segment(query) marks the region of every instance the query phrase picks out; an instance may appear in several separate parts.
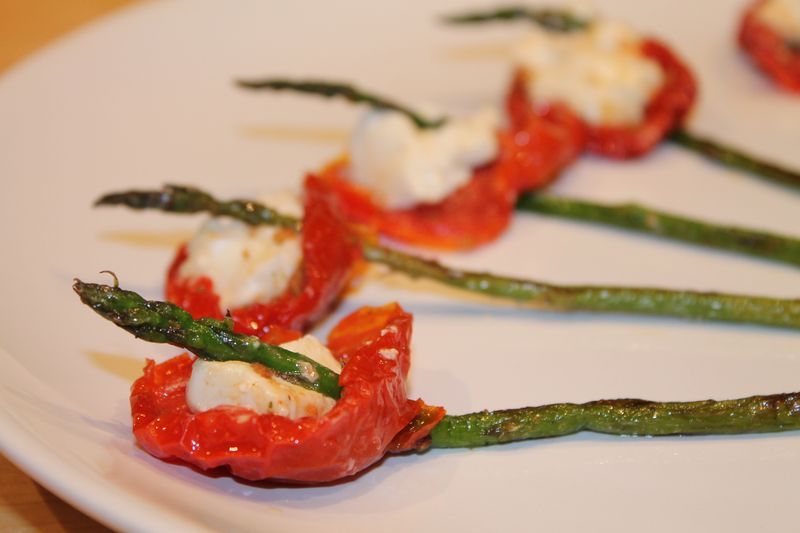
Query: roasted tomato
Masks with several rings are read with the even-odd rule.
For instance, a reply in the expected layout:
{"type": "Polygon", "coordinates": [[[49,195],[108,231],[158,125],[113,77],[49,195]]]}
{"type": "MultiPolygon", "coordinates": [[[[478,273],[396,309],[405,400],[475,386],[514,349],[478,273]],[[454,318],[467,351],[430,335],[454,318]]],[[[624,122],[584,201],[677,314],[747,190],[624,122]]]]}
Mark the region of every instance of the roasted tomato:
{"type": "MultiPolygon", "coordinates": [[[[245,307],[230,310],[235,326],[235,331],[260,336],[271,328],[284,328],[304,330],[323,315],[338,298],[347,285],[360,250],[327,189],[327,185],[316,178],[308,178],[305,183],[305,213],[301,238],[303,254],[302,263],[286,291],[280,296],[268,302],[251,304],[245,307]]],[[[186,259],[186,250],[183,246],[178,252],[168,272],[166,287],[166,298],[189,311],[195,318],[202,317],[222,318],[224,310],[220,308],[219,297],[215,294],[212,281],[207,277],[179,279],[178,274],[180,267],[186,259]]]]}
{"type": "Polygon", "coordinates": [[[159,458],[183,460],[203,469],[227,467],[234,475],[251,480],[272,479],[305,483],[326,482],[354,475],[380,459],[388,451],[396,452],[417,448],[444,414],[442,408],[432,408],[406,398],[406,377],[410,364],[409,345],[413,318],[395,303],[377,308],[362,308],[343,320],[330,334],[329,345],[333,353],[344,365],[339,381],[342,388],[341,396],[331,411],[319,418],[307,417],[294,420],[272,414],[259,414],[239,407],[225,406],[198,413],[191,413],[186,401],[186,385],[190,377],[193,358],[185,354],[159,364],[148,361],[144,375],[132,386],[131,401],[134,433],[140,445],[149,453],[159,458]],[[409,425],[423,409],[425,414],[414,425],[409,425]]]}
{"type": "Polygon", "coordinates": [[[749,7],[743,16],[739,31],[738,39],[741,47],[750,57],[754,63],[779,85],[793,92],[800,92],[800,49],[797,44],[793,45],[779,35],[774,29],[760,21],[756,14],[757,9],[763,4],[765,0],[758,0],[749,7]]]}
{"type": "Polygon", "coordinates": [[[580,154],[583,147],[583,132],[579,121],[570,115],[553,110],[543,113],[526,112],[515,117],[511,127],[498,133],[499,154],[496,160],[475,170],[470,181],[439,203],[421,205],[408,209],[387,210],[373,199],[369,191],[354,184],[348,178],[348,162],[345,158],[333,163],[320,172],[320,177],[330,185],[345,214],[350,220],[374,229],[377,233],[405,243],[447,250],[469,249],[494,240],[508,226],[519,191],[543,187],[580,154]]]}
{"type": "Polygon", "coordinates": [[[664,84],[652,98],[647,107],[644,120],[639,125],[622,127],[601,127],[588,125],[562,105],[556,104],[546,106],[529,101],[525,85],[526,72],[518,71],[514,78],[508,95],[507,106],[512,122],[516,121],[515,116],[524,116],[525,108],[532,109],[531,113],[543,113],[551,116],[551,121],[569,125],[567,131],[574,132],[576,123],[583,124],[586,140],[586,148],[590,151],[610,158],[625,159],[637,157],[647,153],[675,128],[680,127],[696,98],[697,86],[692,73],[668,47],[654,40],[645,40],[642,45],[642,52],[660,64],[665,76],[664,84]]]}
{"type": "Polygon", "coordinates": [[[563,105],[559,104],[533,106],[527,94],[524,72],[518,71],[513,79],[506,103],[506,110],[509,116],[510,128],[501,134],[500,162],[505,164],[504,172],[508,175],[518,192],[539,189],[547,185],[556,178],[561,171],[578,158],[585,148],[586,140],[585,128],[582,121],[563,105]]]}
{"type": "Polygon", "coordinates": [[[330,185],[347,218],[354,222],[364,225],[380,234],[402,242],[441,249],[469,249],[493,240],[506,228],[510,220],[516,196],[508,176],[500,171],[500,166],[494,163],[479,169],[468,183],[437,204],[421,205],[410,209],[386,210],[373,200],[368,191],[352,183],[347,176],[347,160],[340,160],[326,167],[319,176],[330,185]]]}

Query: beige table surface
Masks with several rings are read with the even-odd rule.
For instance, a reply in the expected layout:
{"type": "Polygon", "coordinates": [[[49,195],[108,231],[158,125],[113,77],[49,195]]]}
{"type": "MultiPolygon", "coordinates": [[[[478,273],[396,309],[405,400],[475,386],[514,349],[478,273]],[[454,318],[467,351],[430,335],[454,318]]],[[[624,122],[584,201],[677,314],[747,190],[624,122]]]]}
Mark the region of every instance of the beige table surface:
{"type": "MultiPolygon", "coordinates": [[[[135,0],[0,0],[0,77],[17,62],[74,29],[135,0]]],[[[40,486],[0,454],[0,531],[108,531],[106,528],[67,504],[40,486]]]]}

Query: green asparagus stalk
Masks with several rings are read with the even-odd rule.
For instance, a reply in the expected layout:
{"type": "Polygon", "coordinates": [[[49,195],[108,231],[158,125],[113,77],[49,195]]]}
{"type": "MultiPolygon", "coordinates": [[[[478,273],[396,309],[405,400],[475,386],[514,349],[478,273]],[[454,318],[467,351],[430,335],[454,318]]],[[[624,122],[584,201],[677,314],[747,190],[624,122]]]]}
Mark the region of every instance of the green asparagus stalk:
{"type": "Polygon", "coordinates": [[[283,215],[265,205],[248,200],[235,200],[223,202],[217,200],[207,193],[197,188],[168,184],[162,190],[144,191],[129,191],[105,195],[97,201],[94,205],[123,205],[135,209],[157,209],[167,212],[191,214],[204,212],[216,216],[226,216],[237,219],[251,225],[272,225],[296,231],[300,229],[300,221],[295,218],[283,215]]]}
{"type": "Polygon", "coordinates": [[[75,279],[73,288],[83,302],[99,314],[137,337],[151,342],[171,344],[191,351],[200,358],[213,361],[240,361],[262,364],[287,381],[336,399],[340,396],[339,375],[310,358],[279,347],[263,343],[256,337],[234,333],[230,322],[205,318],[195,321],[188,312],[169,302],[149,301],[134,292],[106,285],[85,283],[75,279]]]}
{"type": "Polygon", "coordinates": [[[392,110],[404,114],[414,122],[420,129],[432,129],[440,127],[446,122],[446,118],[429,119],[405,106],[386,98],[369,93],[349,84],[314,80],[302,81],[274,78],[259,80],[241,80],[237,81],[238,86],[249,89],[258,90],[264,89],[277,91],[286,90],[308,93],[330,98],[339,96],[353,103],[365,103],[375,108],[392,110]]]}
{"type": "Polygon", "coordinates": [[[470,24],[496,21],[525,20],[533,22],[551,31],[568,32],[586,29],[589,25],[589,21],[580,18],[568,12],[551,9],[539,9],[521,6],[508,6],[489,11],[446,16],[443,20],[447,23],[458,24],[470,24]]]}
{"type": "Polygon", "coordinates": [[[434,261],[424,259],[383,247],[366,243],[362,248],[365,259],[382,264],[415,278],[425,278],[472,292],[518,302],[538,309],[552,311],[584,311],[668,316],[688,319],[757,324],[796,329],[800,328],[800,299],[791,300],[710,292],[680,291],[656,288],[601,286],[570,286],[550,284],[537,281],[497,276],[489,273],[465,271],[444,266],[434,261]]]}
{"type": "Polygon", "coordinates": [[[679,129],[672,132],[669,138],[676,143],[722,165],[755,175],[783,185],[800,188],[800,173],[762,160],[731,147],[723,145],[711,139],[698,136],[683,129],[679,129]]]}
{"type": "Polygon", "coordinates": [[[749,230],[744,228],[716,225],[659,211],[638,204],[606,205],[562,197],[556,197],[543,194],[525,193],[518,198],[517,209],[542,214],[599,223],[683,241],[704,246],[717,248],[790,264],[800,267],[800,240],[787,236],[749,230]]]}
{"type": "Polygon", "coordinates": [[[634,399],[602,400],[581,404],[565,403],[496,411],[485,411],[455,416],[447,415],[431,432],[430,448],[478,447],[522,440],[562,436],[584,431],[618,435],[647,436],[762,433],[800,429],[800,392],[720,401],[711,400],[691,402],[656,402],[634,399]]]}
{"type": "MultiPolygon", "coordinates": [[[[394,270],[416,278],[426,278],[460,289],[532,306],[539,309],[554,311],[590,311],[668,316],[689,319],[758,324],[768,326],[800,329],[800,300],[794,300],[705,292],[681,291],[653,288],[598,286],[562,286],[537,281],[498,276],[487,273],[465,271],[448,267],[362,239],[361,246],[365,260],[383,264],[394,270]]],[[[164,201],[164,196],[170,194],[170,188],[162,191],[132,191],[104,196],[95,205],[124,205],[140,209],[151,208],[177,213],[196,212],[184,210],[183,205],[194,203],[188,200],[177,202],[164,201]],[[148,204],[149,199],[157,200],[148,204]]],[[[204,197],[206,201],[221,204],[210,212],[236,217],[236,211],[224,209],[225,202],[218,202],[205,192],[193,190],[204,197]]],[[[242,217],[241,220],[249,224],[259,223],[254,217],[242,217]]],[[[253,201],[253,212],[261,212],[263,207],[253,201]]],[[[274,216],[269,216],[260,223],[273,224],[274,216]]],[[[192,189],[180,188],[181,194],[189,194],[192,189]]]]}

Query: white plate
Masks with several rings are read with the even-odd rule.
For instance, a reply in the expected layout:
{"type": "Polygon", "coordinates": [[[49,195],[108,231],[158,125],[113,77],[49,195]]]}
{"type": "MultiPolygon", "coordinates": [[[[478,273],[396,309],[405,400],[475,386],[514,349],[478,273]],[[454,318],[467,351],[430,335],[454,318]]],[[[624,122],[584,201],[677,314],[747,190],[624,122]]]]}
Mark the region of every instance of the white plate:
{"type": "MultiPolygon", "coordinates": [[[[473,451],[437,451],[418,456],[392,457],[354,481],[324,487],[293,488],[245,483],[154,460],[136,447],[129,432],[128,389],[147,355],[162,360],[178,350],[136,341],[81,306],[69,287],[71,279],[104,280],[98,270],[114,269],[126,286],[158,298],[173,246],[198,220],[90,207],[103,191],[173,182],[198,184],[226,197],[299,184],[300,176],[338,153],[357,112],[351,106],[296,96],[245,93],[232,87],[233,78],[266,74],[311,75],[351,80],[410,102],[431,101],[457,112],[500,97],[509,69],[496,55],[497,46],[519,35],[522,25],[453,30],[436,24],[435,15],[455,10],[454,4],[352,1],[333,3],[243,2],[223,5],[212,1],[145,3],[75,33],[0,78],[1,265],[0,270],[0,449],[53,491],[110,526],[133,529],[389,530],[436,529],[745,530],[793,525],[796,521],[796,480],[800,474],[800,437],[797,433],[772,436],[642,439],[582,435],[473,451]]],[[[485,305],[394,276],[373,276],[334,318],[359,306],[398,299],[416,315],[411,394],[450,408],[451,412],[614,397],[686,400],[800,390],[800,333],[761,328],[689,323],[668,319],[549,314],[485,305]]],[[[798,296],[800,273],[791,268],[563,221],[520,215],[504,238],[474,253],[445,257],[450,263],[561,282],[639,284],[798,296]]],[[[619,1],[602,8],[674,43],[699,74],[703,90],[693,127],[800,168],[800,102],[773,90],[736,52],[731,41],[740,2],[619,1]]],[[[800,195],[713,166],[674,147],[663,147],[645,161],[621,164],[586,158],[560,180],[558,191],[606,200],[633,199],[692,215],[798,234],[800,195]]]]}

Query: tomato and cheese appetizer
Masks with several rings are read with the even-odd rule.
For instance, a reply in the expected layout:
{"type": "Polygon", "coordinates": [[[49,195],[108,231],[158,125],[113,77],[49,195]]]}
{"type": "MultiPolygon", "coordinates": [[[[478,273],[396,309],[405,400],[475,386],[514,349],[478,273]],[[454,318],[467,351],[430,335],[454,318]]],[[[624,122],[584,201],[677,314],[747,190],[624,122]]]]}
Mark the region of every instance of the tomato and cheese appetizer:
{"type": "MultiPolygon", "coordinates": [[[[359,249],[325,187],[319,180],[307,179],[305,187],[305,214],[300,236],[291,230],[265,226],[251,226],[237,220],[218,218],[210,219],[189,242],[179,250],[168,273],[166,287],[167,299],[179,305],[196,317],[221,318],[230,312],[236,331],[260,336],[272,327],[304,330],[323,315],[338,298],[348,283],[353,265],[359,256],[359,249]]],[[[288,215],[300,216],[303,210],[298,201],[288,194],[264,198],[265,204],[288,215]]]]}
{"type": "Polygon", "coordinates": [[[800,92],[800,0],[758,0],[745,12],[739,31],[739,44],[755,64],[779,85],[791,91],[800,92]]]}
{"type": "Polygon", "coordinates": [[[375,109],[367,113],[357,125],[350,144],[349,156],[327,166],[319,175],[331,185],[347,218],[375,229],[378,233],[402,242],[442,249],[468,249],[493,240],[507,227],[519,191],[545,186],[582,152],[583,134],[577,121],[563,122],[557,117],[532,114],[508,127],[501,125],[499,113],[491,109],[485,109],[471,116],[448,119],[442,127],[421,129],[405,115],[395,111],[375,109]]]}
{"type": "Polygon", "coordinates": [[[443,249],[469,249],[493,240],[507,227],[519,192],[546,185],[583,152],[584,132],[579,120],[561,113],[534,112],[518,117],[509,125],[503,124],[497,111],[487,108],[468,116],[429,119],[387,98],[368,93],[349,84],[319,80],[293,80],[281,78],[268,78],[257,80],[238,80],[238,86],[253,90],[288,90],[328,97],[342,97],[353,103],[366,103],[373,109],[362,117],[354,131],[347,155],[326,166],[319,174],[330,186],[348,220],[361,224],[380,234],[405,243],[443,249]]]}
{"type": "Polygon", "coordinates": [[[518,69],[509,94],[508,108],[518,112],[526,107],[562,106],[574,114],[585,126],[587,138],[587,148],[593,152],[613,158],[630,158],[645,154],[674,129],[680,126],[695,99],[696,85],[691,72],[666,46],[652,39],[643,37],[624,24],[596,18],[583,30],[559,33],[534,26],[512,52],[518,69]]]}
{"type": "Polygon", "coordinates": [[[411,208],[420,204],[434,204],[442,201],[469,182],[475,169],[497,159],[499,144],[496,133],[500,126],[500,113],[489,106],[474,115],[451,119],[438,128],[421,129],[407,116],[399,112],[386,110],[372,110],[362,116],[352,135],[349,147],[350,161],[348,177],[353,183],[370,191],[375,200],[388,209],[400,209],[411,208]]]}
{"type": "Polygon", "coordinates": [[[383,307],[361,309],[342,320],[330,333],[327,348],[309,336],[281,345],[309,357],[340,374],[341,395],[335,400],[275,377],[265,366],[236,361],[210,362],[183,355],[159,364],[149,361],[144,374],[132,386],[131,401],[134,435],[141,446],[155,457],[180,459],[203,469],[226,467],[236,476],[252,480],[273,479],[305,483],[330,481],[353,475],[379,460],[385,453],[414,449],[444,415],[444,409],[427,407],[419,400],[407,400],[406,380],[410,365],[411,316],[394,303],[383,307]],[[424,409],[429,415],[427,424],[406,428],[424,409]]]}

